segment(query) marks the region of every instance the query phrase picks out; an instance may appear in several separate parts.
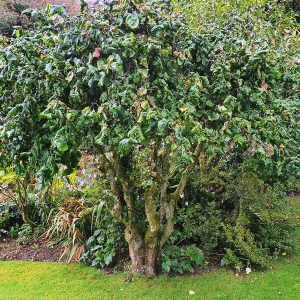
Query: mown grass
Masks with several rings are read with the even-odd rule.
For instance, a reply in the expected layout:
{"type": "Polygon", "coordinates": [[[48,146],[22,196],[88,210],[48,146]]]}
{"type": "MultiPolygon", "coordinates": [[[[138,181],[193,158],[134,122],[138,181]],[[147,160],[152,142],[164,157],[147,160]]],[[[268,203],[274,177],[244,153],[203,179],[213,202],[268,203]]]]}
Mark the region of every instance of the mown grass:
{"type": "MultiPolygon", "coordinates": [[[[126,274],[109,275],[95,269],[78,264],[48,263],[20,262],[0,262],[0,299],[12,300],[17,299],[61,299],[65,300],[72,299],[91,299],[110,300],[135,299],[140,300],[145,299],[158,300],[204,299],[239,299],[244,300],[251,299],[300,299],[300,250],[298,250],[292,258],[281,260],[271,269],[264,272],[254,272],[249,275],[235,277],[232,271],[221,269],[203,276],[179,277],[170,278],[163,276],[149,280],[137,276],[134,282],[125,282],[126,274]],[[189,290],[195,291],[194,297],[188,294],[189,290]]],[[[300,197],[290,199],[300,211],[300,197]]]]}
{"type": "Polygon", "coordinates": [[[291,259],[280,262],[272,269],[264,273],[254,271],[251,275],[235,277],[231,271],[221,270],[198,277],[181,277],[169,278],[165,276],[150,280],[136,277],[134,282],[130,283],[125,282],[126,275],[107,275],[100,271],[80,265],[73,264],[71,265],[48,263],[18,262],[0,262],[0,299],[109,299],[157,299],[161,300],[166,299],[265,299],[299,299],[300,291],[300,252],[298,255],[291,259]],[[192,297],[187,293],[192,289],[196,294],[192,297]]]}
{"type": "Polygon", "coordinates": [[[296,196],[298,197],[289,197],[289,200],[290,204],[298,210],[300,211],[300,196],[296,196]]]}

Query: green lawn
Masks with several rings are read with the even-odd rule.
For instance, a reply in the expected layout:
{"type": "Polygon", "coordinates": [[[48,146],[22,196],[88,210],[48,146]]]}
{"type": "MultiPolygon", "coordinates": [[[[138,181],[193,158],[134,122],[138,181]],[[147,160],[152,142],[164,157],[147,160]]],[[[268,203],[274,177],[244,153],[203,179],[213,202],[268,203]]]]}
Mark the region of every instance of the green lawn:
{"type": "Polygon", "coordinates": [[[290,197],[289,199],[290,203],[300,211],[300,197],[290,197]]]}
{"type": "MultiPolygon", "coordinates": [[[[92,268],[76,264],[67,265],[62,263],[5,262],[0,262],[0,298],[9,300],[18,299],[26,300],[37,299],[96,299],[101,300],[107,299],[111,300],[116,299],[135,299],[139,300],[146,299],[170,300],[183,299],[223,299],[254,299],[280,299],[295,300],[300,299],[300,251],[298,250],[292,258],[278,262],[273,268],[265,272],[254,272],[249,275],[236,277],[232,272],[224,269],[198,277],[180,277],[170,278],[163,276],[150,280],[136,277],[134,282],[130,283],[125,282],[126,275],[108,275],[92,268]],[[196,293],[193,297],[187,293],[192,289],[196,293]]],[[[293,198],[292,201],[300,208],[300,198],[293,198]]]]}

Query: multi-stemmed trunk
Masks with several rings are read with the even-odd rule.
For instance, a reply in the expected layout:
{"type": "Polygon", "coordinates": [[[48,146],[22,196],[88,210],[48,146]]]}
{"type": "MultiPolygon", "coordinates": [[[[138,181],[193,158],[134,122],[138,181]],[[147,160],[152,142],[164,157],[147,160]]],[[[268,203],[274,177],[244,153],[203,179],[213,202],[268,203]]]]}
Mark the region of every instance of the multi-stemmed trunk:
{"type": "Polygon", "coordinates": [[[159,262],[160,256],[160,241],[158,235],[152,237],[151,241],[147,241],[147,237],[143,237],[138,233],[134,232],[127,228],[126,229],[125,237],[128,243],[129,248],[129,252],[132,263],[132,271],[135,273],[141,273],[151,277],[156,275],[157,269],[159,262]]]}
{"type": "Polygon", "coordinates": [[[143,196],[145,208],[145,213],[147,221],[146,229],[142,230],[139,226],[138,216],[132,216],[135,214],[134,209],[135,202],[134,199],[130,199],[129,194],[124,197],[127,205],[129,218],[125,222],[125,238],[129,247],[129,252],[132,263],[132,271],[136,273],[142,273],[150,277],[155,276],[160,262],[160,257],[161,251],[173,231],[174,225],[174,213],[177,201],[182,194],[187,180],[187,176],[190,169],[188,168],[182,173],[182,177],[175,192],[167,194],[167,184],[162,184],[154,183],[143,196]]]}
{"type": "Polygon", "coordinates": [[[133,272],[143,273],[150,277],[156,275],[162,249],[173,231],[174,225],[174,213],[178,199],[183,196],[184,189],[187,181],[188,175],[196,164],[200,151],[200,147],[195,148],[195,155],[194,160],[186,164],[175,190],[176,191],[170,192],[170,180],[173,175],[172,166],[166,156],[166,162],[160,169],[160,173],[157,172],[157,165],[151,171],[153,175],[151,182],[151,186],[145,189],[140,188],[130,181],[129,177],[118,156],[107,155],[103,153],[103,157],[106,162],[105,166],[105,170],[108,175],[112,194],[115,204],[112,214],[121,222],[125,224],[125,238],[128,244],[129,254],[132,261],[132,268],[133,272]],[[140,213],[138,207],[138,202],[143,201],[145,215],[142,218],[146,217],[146,226],[141,226],[140,213]],[[135,191],[145,191],[141,194],[136,195],[135,191]]]}

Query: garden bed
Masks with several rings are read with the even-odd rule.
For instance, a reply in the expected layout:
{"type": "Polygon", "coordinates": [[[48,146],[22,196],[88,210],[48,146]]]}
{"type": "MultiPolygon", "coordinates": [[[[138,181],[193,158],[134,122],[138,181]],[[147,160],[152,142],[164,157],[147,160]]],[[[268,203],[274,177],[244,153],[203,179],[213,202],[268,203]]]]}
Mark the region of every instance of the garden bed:
{"type": "Polygon", "coordinates": [[[63,249],[59,248],[50,248],[47,241],[43,239],[39,239],[31,242],[21,243],[17,242],[17,240],[9,238],[5,238],[1,237],[0,240],[0,260],[3,261],[21,260],[24,261],[58,261],[63,253],[63,249]]]}
{"type": "MultiPolygon", "coordinates": [[[[54,248],[49,247],[49,243],[47,240],[41,239],[29,242],[20,243],[15,239],[2,237],[0,240],[0,261],[24,261],[47,262],[59,262],[64,250],[61,248],[54,248]]],[[[203,268],[204,267],[195,268],[194,272],[187,274],[193,275],[202,275],[213,271],[219,268],[220,265],[219,262],[213,259],[209,259],[205,262],[207,263],[207,267],[203,268]]],[[[114,270],[111,268],[105,268],[103,271],[108,274],[114,273],[114,270]]]]}

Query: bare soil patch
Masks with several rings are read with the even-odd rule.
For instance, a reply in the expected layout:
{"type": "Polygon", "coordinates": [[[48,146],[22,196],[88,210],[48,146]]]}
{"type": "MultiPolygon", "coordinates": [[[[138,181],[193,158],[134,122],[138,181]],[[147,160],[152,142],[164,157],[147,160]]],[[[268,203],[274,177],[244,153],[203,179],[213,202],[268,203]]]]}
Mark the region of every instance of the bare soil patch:
{"type": "Polygon", "coordinates": [[[63,249],[59,248],[50,248],[47,241],[41,238],[36,240],[24,243],[19,243],[14,239],[1,237],[0,240],[0,260],[3,261],[21,260],[24,261],[54,261],[54,262],[58,261],[63,253],[63,249]]]}

